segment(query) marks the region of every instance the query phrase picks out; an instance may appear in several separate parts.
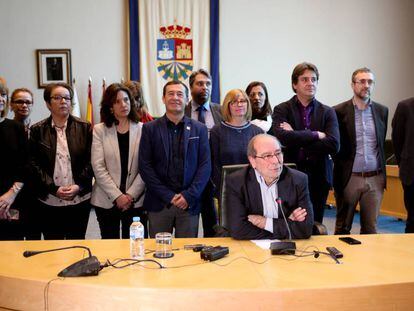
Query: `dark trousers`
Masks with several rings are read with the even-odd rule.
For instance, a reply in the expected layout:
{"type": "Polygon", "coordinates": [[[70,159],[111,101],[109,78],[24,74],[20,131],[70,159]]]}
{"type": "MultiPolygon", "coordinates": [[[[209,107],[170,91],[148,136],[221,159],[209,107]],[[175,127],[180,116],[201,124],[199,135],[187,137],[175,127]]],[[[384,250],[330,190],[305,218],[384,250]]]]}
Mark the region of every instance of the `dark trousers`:
{"type": "Polygon", "coordinates": [[[201,213],[203,229],[204,237],[215,237],[215,232],[214,228],[217,224],[217,216],[216,211],[214,206],[213,193],[213,186],[211,182],[208,182],[204,190],[200,199],[201,201],[201,213]]]}
{"type": "Polygon", "coordinates": [[[102,239],[120,239],[120,226],[121,224],[122,238],[127,240],[129,237],[129,228],[133,221],[133,217],[138,216],[140,217],[140,221],[144,226],[144,230],[145,238],[149,237],[148,236],[147,223],[147,215],[145,211],[143,211],[142,207],[138,208],[130,208],[126,211],[122,211],[115,206],[109,209],[94,206],[101,233],[102,239]]]}
{"type": "Polygon", "coordinates": [[[414,182],[410,185],[402,185],[404,190],[404,199],[405,207],[407,211],[407,218],[405,232],[408,233],[414,233],[414,182]]]}
{"type": "Polygon", "coordinates": [[[39,207],[42,218],[42,230],[45,240],[70,239],[85,239],[85,236],[87,228],[91,206],[89,200],[87,200],[75,205],[65,206],[51,206],[38,201],[39,207]]]}
{"type": "MultiPolygon", "coordinates": [[[[324,177],[324,171],[320,171],[320,169],[313,167],[312,163],[305,162],[305,163],[297,163],[297,169],[308,175],[308,183],[310,198],[313,206],[314,220],[315,221],[322,223],[323,219],[326,201],[331,187],[324,177]]],[[[320,160],[323,161],[323,159],[320,160]]]]}
{"type": "Polygon", "coordinates": [[[29,194],[30,193],[24,192],[26,193],[22,193],[22,198],[20,206],[22,207],[20,212],[21,220],[22,232],[26,240],[41,240],[41,214],[39,209],[39,205],[36,199],[29,194]]]}
{"type": "Polygon", "coordinates": [[[18,220],[10,220],[12,221],[6,220],[0,220],[0,240],[23,240],[24,237],[21,226],[21,222],[18,220]]]}
{"type": "Polygon", "coordinates": [[[173,229],[175,229],[175,238],[196,238],[198,234],[199,215],[192,215],[186,210],[181,209],[174,206],[168,207],[170,208],[164,207],[161,211],[155,212],[148,211],[149,225],[150,237],[155,239],[155,235],[160,232],[168,232],[173,233],[173,229]]]}

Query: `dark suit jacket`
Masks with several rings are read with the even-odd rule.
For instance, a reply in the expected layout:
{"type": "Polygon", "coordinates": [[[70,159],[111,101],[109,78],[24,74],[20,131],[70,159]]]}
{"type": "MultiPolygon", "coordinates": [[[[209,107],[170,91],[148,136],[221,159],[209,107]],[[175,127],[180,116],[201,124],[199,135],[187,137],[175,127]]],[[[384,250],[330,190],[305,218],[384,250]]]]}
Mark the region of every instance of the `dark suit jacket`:
{"type": "Polygon", "coordinates": [[[300,170],[303,164],[299,165],[299,153],[302,148],[306,160],[306,165],[309,170],[320,172],[321,182],[325,182],[332,185],[332,176],[333,162],[331,156],[337,153],[339,149],[339,135],[338,122],[334,111],[331,107],[325,106],[315,99],[311,120],[310,130],[305,130],[300,119],[300,112],[297,106],[295,95],[288,101],[280,104],[275,107],[272,115],[273,121],[273,130],[276,136],[284,147],[284,163],[297,163],[300,170]],[[294,131],[287,131],[280,128],[281,122],[286,122],[290,124],[294,131]],[[326,133],[326,138],[322,139],[316,138],[312,131],[318,131],[326,133]]]}
{"type": "MultiPolygon", "coordinates": [[[[176,193],[170,189],[167,182],[168,162],[168,158],[170,154],[168,137],[167,120],[165,115],[156,120],[144,124],[143,127],[139,153],[139,170],[142,178],[146,184],[147,190],[143,205],[146,210],[151,211],[158,211],[169,204],[173,197],[176,193]]],[[[184,178],[181,192],[189,204],[189,212],[192,214],[198,214],[200,210],[199,199],[210,176],[211,172],[211,166],[210,153],[207,130],[206,126],[197,121],[184,117],[184,130],[183,134],[184,138],[184,178]]]]}
{"type": "MultiPolygon", "coordinates": [[[[213,117],[214,123],[215,125],[220,124],[220,123],[222,120],[221,110],[221,106],[219,104],[210,102],[210,109],[213,117]]],[[[185,115],[190,118],[191,118],[191,109],[192,101],[191,101],[186,105],[185,110],[185,115]]]]}
{"type": "MultiPolygon", "coordinates": [[[[356,153],[356,140],[355,117],[355,112],[352,100],[349,100],[334,107],[338,120],[340,132],[340,151],[334,158],[334,187],[335,191],[341,193],[347,184],[352,173],[352,169],[356,153]]],[[[373,101],[372,102],[372,112],[375,125],[375,129],[379,154],[379,159],[382,171],[385,172],[385,167],[386,163],[384,147],[387,129],[388,115],[388,108],[373,101]]]]}
{"type": "MultiPolygon", "coordinates": [[[[226,180],[227,189],[226,200],[228,224],[231,236],[236,239],[285,239],[289,237],[288,231],[282,214],[279,211],[279,218],[273,220],[273,233],[259,228],[248,221],[248,214],[263,215],[263,206],[260,187],[255,174],[254,170],[250,165],[229,175],[226,180]]],[[[307,176],[299,171],[284,167],[279,180],[277,183],[279,196],[283,202],[283,209],[292,234],[292,239],[304,239],[311,237],[313,222],[313,210],[309,195],[307,180],[307,176]],[[301,207],[307,209],[307,215],[304,222],[291,221],[288,217],[296,207],[301,207]]]]}
{"type": "Polygon", "coordinates": [[[411,185],[414,181],[414,97],[399,102],[392,121],[392,138],[395,156],[400,170],[400,179],[404,185],[411,185]]]}

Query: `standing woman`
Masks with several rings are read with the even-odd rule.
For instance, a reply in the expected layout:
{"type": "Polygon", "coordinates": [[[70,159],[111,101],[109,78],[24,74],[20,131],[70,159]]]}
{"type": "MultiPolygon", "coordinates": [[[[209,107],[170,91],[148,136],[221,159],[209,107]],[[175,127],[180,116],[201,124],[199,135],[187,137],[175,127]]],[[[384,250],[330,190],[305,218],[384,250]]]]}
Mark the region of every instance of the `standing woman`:
{"type": "Polygon", "coordinates": [[[267,133],[271,130],[272,120],[271,116],[272,112],[271,107],[268,96],[268,92],[266,87],[264,83],[259,81],[253,81],[246,87],[246,92],[249,97],[252,107],[252,119],[251,123],[261,128],[263,131],[267,133]]]}
{"type": "Polygon", "coordinates": [[[143,91],[140,82],[130,80],[124,83],[124,84],[130,91],[137,109],[138,116],[138,120],[143,123],[145,123],[149,122],[153,120],[153,117],[149,114],[146,102],[143,95],[143,91]]]}
{"type": "Polygon", "coordinates": [[[145,228],[145,236],[147,236],[147,218],[142,208],[145,189],[145,185],[138,172],[138,155],[142,129],[142,123],[138,122],[138,117],[136,107],[133,103],[133,98],[128,88],[122,84],[114,83],[107,88],[102,98],[100,114],[102,123],[95,125],[93,133],[92,152],[92,165],[95,175],[95,183],[93,188],[91,201],[94,206],[103,239],[115,239],[120,237],[120,222],[122,226],[122,238],[128,238],[133,216],[140,216],[145,228]]]}
{"type": "Polygon", "coordinates": [[[30,127],[30,136],[29,140],[32,189],[37,197],[42,221],[41,228],[45,240],[68,239],[84,239],[86,233],[90,211],[90,200],[93,174],[90,162],[92,134],[91,124],[71,115],[70,112],[72,107],[73,91],[72,87],[66,83],[60,82],[47,84],[43,96],[47,107],[50,111],[50,116],[30,127]]]}
{"type": "Polygon", "coordinates": [[[25,161],[25,154],[27,154],[26,145],[26,141],[23,126],[16,122],[5,118],[8,111],[8,90],[4,85],[0,83],[0,145],[2,150],[0,154],[0,240],[12,240],[23,239],[23,234],[19,228],[19,224],[17,221],[18,215],[13,213],[17,208],[15,200],[23,186],[25,161]]]}
{"type": "Polygon", "coordinates": [[[212,158],[212,179],[215,186],[215,196],[218,197],[219,193],[219,189],[221,182],[221,173],[223,165],[245,164],[249,163],[246,152],[248,143],[252,137],[264,131],[250,122],[252,114],[251,104],[247,95],[242,89],[233,89],[226,94],[221,109],[223,120],[220,124],[213,127],[210,133],[210,139],[212,158]]]}

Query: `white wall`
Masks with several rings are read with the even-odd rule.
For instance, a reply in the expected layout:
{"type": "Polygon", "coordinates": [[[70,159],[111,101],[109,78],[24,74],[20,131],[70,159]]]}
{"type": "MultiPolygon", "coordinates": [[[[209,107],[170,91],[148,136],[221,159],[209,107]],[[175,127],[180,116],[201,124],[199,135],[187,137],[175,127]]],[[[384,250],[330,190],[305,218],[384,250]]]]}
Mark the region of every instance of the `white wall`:
{"type": "Polygon", "coordinates": [[[320,80],[317,98],[325,104],[332,106],[350,98],[352,94],[350,83],[352,73],[356,68],[367,66],[375,72],[377,81],[372,98],[390,108],[390,122],[398,101],[414,95],[414,21],[414,1],[410,0],[289,0],[263,0],[259,1],[243,0],[221,0],[221,61],[222,97],[230,88],[245,87],[252,80],[262,80],[268,85],[272,106],[292,97],[291,82],[291,74],[295,65],[303,61],[309,61],[317,65],[320,72],[320,80]]]}
{"type": "MultiPolygon", "coordinates": [[[[414,95],[414,34],[414,1],[410,0],[255,0],[220,0],[220,19],[221,77],[222,97],[232,88],[245,88],[251,80],[262,80],[268,85],[272,106],[291,97],[290,75],[294,66],[301,61],[310,61],[317,65],[321,74],[317,99],[331,106],[351,97],[350,77],[354,69],[363,66],[369,66],[376,74],[377,82],[373,98],[390,108],[390,122],[398,100],[414,95]]],[[[0,27],[3,33],[0,51],[0,75],[6,78],[11,89],[22,86],[35,90],[36,105],[32,119],[38,120],[45,117],[47,113],[41,97],[43,91],[37,88],[35,48],[70,48],[72,52],[72,67],[81,103],[81,110],[85,110],[87,78],[92,75],[94,91],[95,118],[99,119],[99,103],[101,96],[101,78],[106,77],[108,84],[127,77],[128,68],[127,19],[127,0],[0,0],[0,27]]]]}
{"type": "Polygon", "coordinates": [[[108,84],[118,81],[127,76],[128,68],[127,52],[128,48],[127,37],[127,3],[123,0],[0,0],[0,28],[3,34],[0,51],[0,75],[6,78],[8,86],[11,90],[15,88],[25,86],[34,91],[35,103],[31,120],[37,121],[47,116],[48,111],[42,98],[43,89],[37,89],[37,69],[35,53],[35,49],[67,48],[71,49],[72,57],[72,71],[80,101],[81,112],[85,114],[86,106],[88,77],[92,76],[94,112],[95,119],[99,121],[99,103],[102,91],[102,77],[106,78],[108,84]]]}

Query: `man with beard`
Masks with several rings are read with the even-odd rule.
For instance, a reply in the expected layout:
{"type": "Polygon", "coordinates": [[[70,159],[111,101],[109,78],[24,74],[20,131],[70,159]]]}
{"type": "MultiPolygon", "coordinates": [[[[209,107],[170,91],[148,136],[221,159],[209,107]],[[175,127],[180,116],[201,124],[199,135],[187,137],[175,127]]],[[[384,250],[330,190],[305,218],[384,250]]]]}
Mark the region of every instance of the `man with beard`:
{"type": "MultiPolygon", "coordinates": [[[[191,74],[189,79],[190,89],[192,99],[185,108],[185,115],[190,118],[201,122],[207,126],[209,134],[212,127],[222,121],[221,108],[219,104],[210,102],[210,98],[212,87],[212,83],[211,76],[207,70],[203,69],[199,69],[191,74]]],[[[202,195],[201,202],[201,211],[203,226],[204,237],[213,237],[215,234],[214,227],[217,223],[217,219],[213,201],[213,187],[211,181],[209,181],[202,195]]]]}
{"type": "Polygon", "coordinates": [[[284,239],[288,238],[299,239],[309,238],[312,232],[313,220],[312,204],[310,200],[307,180],[307,176],[301,172],[284,166],[283,155],[279,141],[273,136],[266,134],[258,134],[252,138],[248,144],[247,153],[250,165],[230,174],[226,179],[227,191],[226,198],[227,216],[231,236],[236,239],[284,239]]]}
{"type": "Polygon", "coordinates": [[[371,94],[376,80],[371,70],[367,68],[361,68],[354,71],[351,84],[354,94],[353,98],[334,107],[338,120],[340,132],[340,150],[334,159],[334,186],[337,211],[335,234],[349,234],[351,229],[355,210],[358,203],[360,207],[361,234],[371,234],[376,233],[376,223],[386,182],[386,173],[385,168],[386,162],[384,150],[388,118],[388,108],[371,100],[371,94]]]}
{"type": "Polygon", "coordinates": [[[323,219],[324,210],[329,190],[332,185],[332,176],[333,162],[331,156],[337,153],[339,149],[339,134],[337,118],[333,109],[321,103],[315,98],[319,79],[319,73],[317,67],[313,64],[305,62],[295,66],[291,76],[292,88],[296,95],[289,100],[276,106],[273,113],[273,129],[276,136],[285,148],[285,163],[296,163],[298,169],[308,175],[310,196],[312,202],[314,214],[314,220],[321,223],[323,219]]]}

